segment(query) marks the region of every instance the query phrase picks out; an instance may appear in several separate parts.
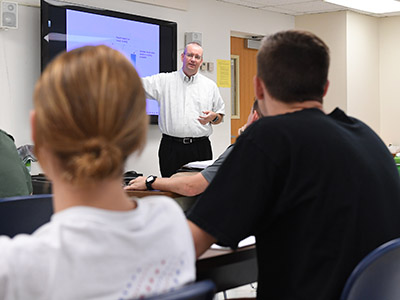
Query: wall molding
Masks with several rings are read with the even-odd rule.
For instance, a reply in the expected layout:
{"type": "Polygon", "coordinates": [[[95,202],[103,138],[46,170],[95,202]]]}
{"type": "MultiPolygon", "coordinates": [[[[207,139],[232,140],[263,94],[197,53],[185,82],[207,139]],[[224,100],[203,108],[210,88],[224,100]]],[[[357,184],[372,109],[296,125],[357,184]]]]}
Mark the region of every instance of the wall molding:
{"type": "MultiPolygon", "coordinates": [[[[170,8],[185,11],[189,10],[188,9],[188,4],[189,0],[124,0],[127,2],[135,2],[148,4],[158,6],[170,8]]],[[[40,0],[9,0],[11,1],[19,3],[18,4],[23,6],[40,7],[40,0]]],[[[83,5],[82,1],[60,0],[58,0],[59,2],[74,3],[78,4],[83,5]]]]}

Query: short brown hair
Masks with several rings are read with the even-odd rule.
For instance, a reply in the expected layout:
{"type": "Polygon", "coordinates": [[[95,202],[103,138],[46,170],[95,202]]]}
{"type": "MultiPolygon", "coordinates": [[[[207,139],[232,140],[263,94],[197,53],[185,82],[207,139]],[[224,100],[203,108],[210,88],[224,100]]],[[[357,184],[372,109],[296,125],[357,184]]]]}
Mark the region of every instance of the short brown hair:
{"type": "Polygon", "coordinates": [[[264,83],[270,95],[274,98],[282,102],[302,102],[308,100],[316,100],[322,102],[322,99],[327,81],[329,65],[330,60],[328,47],[323,41],[312,33],[303,31],[290,30],[279,32],[264,39],[257,56],[257,75],[264,83]]]}
{"type": "Polygon", "coordinates": [[[64,179],[71,183],[80,183],[84,184],[112,177],[122,176],[125,160],[134,150],[140,150],[144,147],[148,122],[145,95],[141,80],[133,66],[123,54],[106,46],[87,46],[63,53],[56,58],[47,67],[35,86],[34,97],[36,138],[35,145],[39,160],[46,158],[40,156],[40,149],[45,146],[61,163],[64,179]]]}

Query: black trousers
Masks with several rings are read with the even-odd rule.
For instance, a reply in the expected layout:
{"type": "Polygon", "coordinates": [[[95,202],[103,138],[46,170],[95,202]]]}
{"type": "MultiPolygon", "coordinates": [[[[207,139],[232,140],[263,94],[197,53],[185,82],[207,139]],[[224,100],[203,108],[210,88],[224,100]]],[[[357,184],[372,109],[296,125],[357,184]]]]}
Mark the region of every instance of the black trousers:
{"type": "Polygon", "coordinates": [[[163,134],[158,153],[160,170],[162,177],[169,177],[172,175],[185,164],[193,161],[212,160],[212,150],[210,141],[208,137],[196,138],[177,138],[166,135],[163,134]]]}

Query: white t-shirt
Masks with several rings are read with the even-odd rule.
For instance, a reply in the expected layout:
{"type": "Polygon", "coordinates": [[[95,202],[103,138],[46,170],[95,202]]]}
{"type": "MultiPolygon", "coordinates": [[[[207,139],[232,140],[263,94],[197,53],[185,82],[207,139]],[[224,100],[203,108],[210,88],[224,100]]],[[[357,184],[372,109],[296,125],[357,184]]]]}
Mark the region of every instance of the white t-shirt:
{"type": "Polygon", "coordinates": [[[185,75],[182,70],[169,73],[162,73],[142,78],[142,81],[148,98],[157,100],[160,106],[159,125],[161,132],[168,135],[178,137],[197,137],[210,136],[212,133],[212,127],[210,123],[203,125],[197,120],[203,111],[211,111],[225,115],[225,105],[218,88],[215,82],[199,73],[189,78],[185,75]]]}
{"type": "Polygon", "coordinates": [[[192,237],[182,210],[173,200],[163,196],[153,196],[137,200],[138,205],[135,210],[120,212],[80,206],[67,209],[53,215],[51,221],[41,227],[31,235],[22,234],[11,239],[4,236],[0,236],[0,299],[15,300],[45,300],[113,299],[117,300],[137,298],[142,296],[165,292],[195,279],[195,255],[192,237]]]}

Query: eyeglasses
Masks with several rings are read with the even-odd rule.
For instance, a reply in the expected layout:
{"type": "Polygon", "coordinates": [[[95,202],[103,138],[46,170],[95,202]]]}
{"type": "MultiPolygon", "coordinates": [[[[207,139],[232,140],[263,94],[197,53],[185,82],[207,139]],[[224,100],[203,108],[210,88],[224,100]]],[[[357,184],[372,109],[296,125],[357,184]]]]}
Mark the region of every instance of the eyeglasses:
{"type": "Polygon", "coordinates": [[[190,53],[185,53],[185,55],[189,58],[194,58],[194,59],[199,61],[200,60],[202,59],[202,56],[196,54],[190,53]]]}

